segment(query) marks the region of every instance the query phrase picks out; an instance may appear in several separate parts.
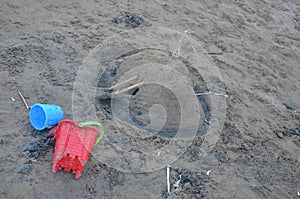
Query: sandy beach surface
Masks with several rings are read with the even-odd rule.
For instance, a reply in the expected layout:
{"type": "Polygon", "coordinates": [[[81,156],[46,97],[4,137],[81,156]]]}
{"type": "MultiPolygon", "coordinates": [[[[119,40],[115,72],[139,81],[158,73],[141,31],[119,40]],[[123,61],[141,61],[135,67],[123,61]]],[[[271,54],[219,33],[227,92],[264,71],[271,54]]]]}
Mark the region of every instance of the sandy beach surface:
{"type": "MultiPolygon", "coordinates": [[[[85,1],[70,1],[2,0],[0,4],[0,127],[0,198],[188,198],[300,198],[300,0],[220,0],[216,1],[200,0],[171,1],[167,0],[146,2],[137,0],[85,1]],[[114,114],[122,123],[120,130],[113,122],[111,113],[122,109],[122,102],[116,101],[113,108],[109,101],[101,99],[101,90],[96,92],[94,105],[99,121],[103,123],[106,130],[104,139],[91,155],[79,180],[71,173],[64,172],[52,173],[52,163],[54,148],[53,138],[47,136],[49,130],[37,131],[30,124],[28,114],[16,92],[20,90],[29,104],[44,103],[56,104],[62,107],[66,118],[74,119],[73,97],[79,70],[85,67],[84,61],[93,50],[113,36],[142,29],[149,40],[141,36],[139,41],[152,43],[156,49],[148,48],[142,51],[124,54],[114,62],[117,66],[108,66],[96,83],[98,87],[108,87],[120,80],[131,67],[143,64],[145,81],[153,81],[159,78],[168,81],[180,82],[174,93],[158,86],[145,85],[127,95],[131,95],[130,110],[131,121],[126,115],[114,114]],[[160,49],[169,39],[176,46],[184,36],[187,29],[189,38],[203,49],[200,57],[207,58],[217,71],[212,73],[222,78],[223,96],[210,95],[194,98],[183,98],[193,92],[209,92],[205,75],[194,72],[189,55],[185,60],[177,59],[178,65],[170,72],[162,66],[173,62],[172,53],[160,49]],[[187,117],[194,114],[193,119],[206,120],[187,148],[180,149],[183,154],[176,156],[176,161],[170,163],[170,194],[167,189],[166,166],[162,165],[158,168],[150,159],[136,158],[152,149],[157,149],[173,144],[168,153],[161,152],[158,156],[168,161],[171,153],[179,149],[180,143],[172,142],[172,132],[179,130],[180,114],[184,115],[184,129],[188,131],[195,123],[187,117]],[[219,97],[227,104],[217,141],[206,156],[202,156],[205,131],[215,122],[211,102],[212,96],[219,97]],[[112,146],[122,146],[124,151],[132,152],[126,165],[102,157],[117,155],[112,146]],[[139,129],[148,125],[149,132],[161,126],[160,134],[142,138],[139,129]],[[182,96],[187,114],[181,113],[177,102],[178,96],[182,96]],[[158,27],[170,31],[166,33],[146,31],[158,27]],[[195,98],[202,104],[202,110],[194,109],[195,98]],[[124,126],[128,126],[129,137],[123,139],[124,126]],[[183,35],[171,36],[172,30],[183,35]],[[162,34],[160,41],[151,38],[162,34]],[[183,74],[182,79],[176,79],[178,74],[183,74]],[[156,59],[156,64],[146,67],[156,59]],[[161,117],[167,112],[168,118],[161,117]]],[[[103,53],[108,56],[117,52],[117,48],[103,53]]],[[[104,55],[99,62],[103,66],[104,55]]],[[[129,73],[139,75],[139,71],[129,73]]]]}

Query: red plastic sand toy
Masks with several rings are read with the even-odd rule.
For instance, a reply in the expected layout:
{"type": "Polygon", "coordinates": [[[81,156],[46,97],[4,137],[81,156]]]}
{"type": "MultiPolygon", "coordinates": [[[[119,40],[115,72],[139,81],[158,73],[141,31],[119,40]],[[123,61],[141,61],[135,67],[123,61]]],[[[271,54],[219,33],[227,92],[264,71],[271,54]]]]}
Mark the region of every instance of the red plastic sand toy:
{"type": "Polygon", "coordinates": [[[53,161],[53,167],[52,169],[54,173],[63,168],[66,172],[70,172],[72,170],[75,175],[76,179],[79,179],[82,173],[85,164],[89,157],[90,153],[93,149],[94,145],[102,139],[104,135],[104,130],[102,126],[99,122],[86,122],[78,124],[71,120],[62,120],[49,134],[54,135],[55,145],[55,149],[53,161]],[[98,129],[89,125],[96,125],[100,127],[102,131],[101,136],[98,129]]]}

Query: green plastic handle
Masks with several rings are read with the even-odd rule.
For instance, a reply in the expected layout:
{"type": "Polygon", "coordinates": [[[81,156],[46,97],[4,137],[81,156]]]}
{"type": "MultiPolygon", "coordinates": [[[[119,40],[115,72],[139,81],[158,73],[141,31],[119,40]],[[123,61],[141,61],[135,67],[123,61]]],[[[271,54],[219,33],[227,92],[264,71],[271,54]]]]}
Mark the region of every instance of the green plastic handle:
{"type": "Polygon", "coordinates": [[[103,138],[104,136],[104,128],[101,123],[100,123],[96,121],[90,121],[88,122],[82,122],[78,124],[80,126],[78,127],[83,127],[92,125],[97,126],[101,128],[101,134],[98,138],[96,142],[97,145],[103,138]]]}

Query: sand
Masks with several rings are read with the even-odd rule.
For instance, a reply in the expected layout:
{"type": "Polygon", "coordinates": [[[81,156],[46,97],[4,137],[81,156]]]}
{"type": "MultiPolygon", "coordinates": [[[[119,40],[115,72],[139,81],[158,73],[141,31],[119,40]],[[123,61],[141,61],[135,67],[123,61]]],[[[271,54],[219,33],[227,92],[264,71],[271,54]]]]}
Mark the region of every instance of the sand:
{"type": "MultiPolygon", "coordinates": [[[[0,144],[0,198],[210,198],[298,198],[297,193],[300,189],[300,121],[300,4],[299,0],[259,1],[222,0],[218,1],[173,1],[169,0],[161,1],[143,2],[136,0],[103,2],[98,0],[85,2],[79,1],[25,1],[13,0],[0,3],[1,36],[0,41],[0,86],[1,98],[0,119],[1,123],[0,144]],[[135,155],[127,157],[129,166],[123,166],[107,159],[98,158],[102,154],[96,153],[91,156],[80,179],[76,180],[73,174],[64,172],[52,173],[53,140],[47,136],[48,130],[38,132],[31,127],[27,112],[18,96],[17,91],[21,91],[29,104],[40,103],[48,103],[60,105],[65,113],[65,118],[73,119],[72,104],[72,95],[76,76],[85,59],[93,49],[114,35],[141,28],[146,28],[162,27],[182,33],[186,30],[190,31],[189,37],[196,41],[205,51],[205,55],[219,72],[224,84],[225,100],[227,107],[222,129],[217,142],[205,157],[202,156],[202,143],[206,133],[201,131],[196,135],[187,149],[182,149],[183,154],[176,156],[177,160],[170,163],[171,169],[170,176],[171,192],[168,197],[166,183],[166,167],[152,168],[147,159],[140,161],[135,155]],[[175,189],[173,185],[181,175],[179,187],[175,189]]],[[[159,135],[142,139],[134,138],[121,139],[120,135],[134,136],[139,135],[139,129],[120,117],[122,127],[127,126],[132,134],[128,135],[112,121],[110,101],[99,100],[96,95],[95,106],[99,120],[105,125],[107,137],[98,145],[106,150],[105,155],[113,155],[112,146],[122,143],[125,151],[133,151],[137,148],[146,150],[162,147],[172,142],[171,132],[176,131],[178,118],[176,99],[163,88],[144,86],[132,98],[131,107],[133,120],[142,127],[150,123],[149,118],[159,118],[163,114],[158,107],[149,112],[149,108],[158,97],[172,117],[159,135]]],[[[185,93],[189,91],[192,80],[199,83],[193,88],[195,92],[207,92],[201,83],[201,75],[179,67],[185,71],[187,79],[185,93]]],[[[197,99],[201,101],[203,110],[199,110],[200,120],[211,119],[209,114],[210,96],[197,99]]],[[[115,75],[113,70],[107,80],[104,75],[98,86],[109,86],[116,82],[121,73],[119,69],[115,75]]],[[[143,57],[142,52],[136,55],[128,55],[120,62],[129,64],[143,57]]],[[[159,125],[162,119],[156,119],[150,129],[159,125]]],[[[168,53],[163,52],[161,59],[167,61],[168,53]]],[[[162,153],[160,157],[168,159],[168,153],[162,153]]],[[[209,123],[202,123],[203,129],[209,127],[209,123]]],[[[163,78],[173,78],[167,75],[163,78]]],[[[177,148],[170,148],[171,152],[177,148]]]]}

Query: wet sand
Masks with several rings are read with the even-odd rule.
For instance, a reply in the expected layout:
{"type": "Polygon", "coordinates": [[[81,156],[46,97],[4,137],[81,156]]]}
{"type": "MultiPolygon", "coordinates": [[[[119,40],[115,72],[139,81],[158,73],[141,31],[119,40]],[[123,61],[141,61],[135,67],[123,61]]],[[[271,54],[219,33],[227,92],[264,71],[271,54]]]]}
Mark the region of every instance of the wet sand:
{"type": "MultiPolygon", "coordinates": [[[[52,173],[53,143],[47,136],[48,130],[40,132],[34,130],[29,123],[28,114],[17,94],[18,89],[22,92],[29,104],[39,103],[52,103],[62,106],[65,113],[65,118],[72,119],[72,94],[77,72],[84,59],[92,49],[111,36],[134,28],[163,27],[182,32],[189,30],[191,36],[206,50],[223,77],[226,93],[230,96],[226,98],[227,108],[225,123],[219,139],[212,151],[204,158],[200,158],[203,136],[198,135],[179,160],[171,165],[170,181],[172,186],[181,177],[181,181],[177,189],[171,186],[170,198],[298,198],[297,193],[300,189],[300,173],[299,169],[300,153],[300,30],[300,2],[296,0],[282,1],[201,1],[155,1],[148,3],[135,0],[102,2],[94,1],[83,3],[79,1],[59,1],[43,2],[31,0],[27,1],[1,1],[0,58],[0,84],[1,100],[0,119],[1,123],[0,144],[0,171],[1,175],[0,198],[167,198],[166,169],[143,173],[126,173],[100,162],[94,157],[90,158],[79,181],[72,174],[64,172],[52,173]],[[129,18],[133,16],[140,18],[129,18]],[[208,170],[212,171],[207,175],[208,170]]],[[[165,142],[159,137],[154,139],[157,146],[163,146],[165,142]]],[[[108,128],[107,134],[113,133],[113,129],[108,128]]]]}

